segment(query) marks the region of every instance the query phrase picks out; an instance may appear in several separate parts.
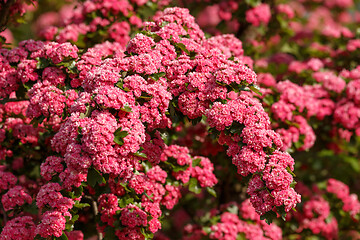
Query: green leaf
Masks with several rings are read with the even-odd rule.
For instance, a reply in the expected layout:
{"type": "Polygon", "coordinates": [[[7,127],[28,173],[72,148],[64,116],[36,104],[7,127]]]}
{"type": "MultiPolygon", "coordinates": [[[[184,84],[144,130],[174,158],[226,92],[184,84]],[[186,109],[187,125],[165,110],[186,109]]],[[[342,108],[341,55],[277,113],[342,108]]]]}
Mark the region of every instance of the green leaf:
{"type": "Polygon", "coordinates": [[[200,165],[201,159],[199,158],[197,158],[193,160],[192,163],[192,167],[195,167],[200,165]]]}
{"type": "Polygon", "coordinates": [[[202,230],[206,233],[208,234],[212,232],[210,231],[212,231],[210,227],[203,227],[202,230]]]}
{"type": "Polygon", "coordinates": [[[201,189],[202,190],[199,186],[198,184],[198,180],[195,178],[191,178],[189,182],[189,191],[193,192],[197,194],[201,193],[201,189]]]}
{"type": "Polygon", "coordinates": [[[134,153],[134,155],[139,157],[146,158],[147,158],[147,155],[144,153],[137,151],[139,152],[134,153]]]}
{"type": "Polygon", "coordinates": [[[190,54],[190,52],[183,43],[175,43],[175,46],[179,48],[187,54],[190,54]]]}
{"type": "Polygon", "coordinates": [[[68,238],[65,233],[65,231],[61,236],[56,238],[56,239],[61,240],[68,240],[68,238]]]}
{"type": "Polygon", "coordinates": [[[128,205],[134,203],[134,198],[129,198],[131,197],[123,196],[125,197],[121,197],[118,201],[120,208],[124,208],[128,205]]]}
{"type": "Polygon", "coordinates": [[[164,162],[164,163],[170,166],[174,172],[184,171],[188,169],[189,166],[188,165],[178,166],[180,165],[175,165],[168,161],[164,162]]]}
{"type": "Polygon", "coordinates": [[[353,170],[359,173],[360,171],[360,162],[357,158],[349,156],[346,156],[346,154],[343,158],[345,162],[349,164],[353,170]]]}
{"type": "Polygon", "coordinates": [[[287,213],[286,214],[285,207],[283,206],[278,206],[277,208],[276,206],[277,212],[281,217],[284,221],[286,221],[286,217],[287,213]]]}
{"type": "Polygon", "coordinates": [[[261,221],[262,220],[265,220],[266,223],[270,225],[270,222],[271,224],[273,220],[277,218],[277,217],[276,213],[272,211],[269,211],[264,214],[260,216],[261,221]]]}
{"type": "Polygon", "coordinates": [[[293,181],[290,185],[291,188],[294,188],[296,186],[297,182],[295,181],[293,181]]]}
{"type": "Polygon", "coordinates": [[[87,207],[88,207],[91,205],[87,203],[79,203],[77,200],[74,205],[74,207],[81,209],[87,207]]]}
{"type": "Polygon", "coordinates": [[[262,96],[262,93],[258,90],[261,90],[259,89],[261,88],[256,85],[249,85],[249,87],[252,91],[261,96],[262,96]]]}
{"type": "Polygon", "coordinates": [[[79,186],[81,187],[76,188],[75,187],[73,192],[71,192],[72,194],[72,198],[78,198],[82,195],[83,191],[83,186],[79,186]]]}
{"type": "Polygon", "coordinates": [[[126,183],[124,182],[120,182],[122,183],[118,183],[128,192],[130,192],[132,191],[128,188],[126,183]]]}
{"type": "Polygon", "coordinates": [[[74,222],[75,222],[79,219],[79,215],[77,214],[73,216],[72,217],[71,221],[74,222]]]}
{"type": "Polygon", "coordinates": [[[193,60],[194,60],[197,54],[195,51],[191,51],[189,55],[190,55],[190,59],[193,60]]]}
{"type": "Polygon", "coordinates": [[[102,183],[106,183],[106,182],[105,178],[101,175],[99,171],[93,168],[90,168],[88,172],[87,179],[88,184],[93,187],[97,184],[96,183],[100,184],[102,183]]]}
{"type": "Polygon", "coordinates": [[[36,66],[37,69],[47,68],[45,67],[49,66],[50,62],[48,59],[44,58],[43,59],[42,57],[37,59],[38,61],[38,62],[36,66]]]}
{"type": "Polygon", "coordinates": [[[70,73],[77,74],[79,73],[79,71],[76,66],[76,61],[74,60],[75,61],[71,61],[69,65],[67,67],[70,73]]]}
{"type": "Polygon", "coordinates": [[[298,149],[304,144],[300,141],[295,142],[293,143],[296,149],[298,149]]]}
{"type": "Polygon", "coordinates": [[[121,89],[123,88],[123,80],[121,79],[114,85],[117,87],[121,89]]]}
{"type": "Polygon", "coordinates": [[[290,167],[287,167],[286,169],[288,172],[289,173],[294,177],[296,177],[296,175],[291,171],[290,167]]]}
{"type": "Polygon", "coordinates": [[[160,78],[165,76],[167,74],[164,72],[159,72],[161,73],[156,73],[151,75],[150,78],[154,80],[155,81],[159,80],[160,78]]]}
{"type": "Polygon", "coordinates": [[[122,108],[121,109],[121,110],[129,113],[129,112],[133,112],[132,111],[131,107],[125,104],[126,105],[122,108]]]}
{"type": "Polygon", "coordinates": [[[212,188],[210,187],[206,187],[207,192],[214,197],[217,197],[216,191],[212,188]]]}
{"type": "Polygon", "coordinates": [[[298,123],[287,120],[285,120],[285,123],[289,125],[290,126],[295,126],[296,128],[300,128],[300,124],[298,124],[298,123]]]}
{"type": "Polygon", "coordinates": [[[153,233],[150,233],[146,231],[146,228],[141,228],[140,230],[143,235],[145,238],[145,240],[148,240],[153,239],[153,233]]]}
{"type": "Polygon", "coordinates": [[[124,144],[123,138],[125,138],[128,134],[128,132],[126,131],[121,131],[121,127],[119,127],[114,133],[114,142],[119,145],[120,145],[120,146],[124,144]]]}
{"type": "Polygon", "coordinates": [[[235,134],[239,134],[239,136],[242,132],[244,128],[244,125],[241,124],[237,122],[234,122],[230,127],[230,133],[235,134]]]}

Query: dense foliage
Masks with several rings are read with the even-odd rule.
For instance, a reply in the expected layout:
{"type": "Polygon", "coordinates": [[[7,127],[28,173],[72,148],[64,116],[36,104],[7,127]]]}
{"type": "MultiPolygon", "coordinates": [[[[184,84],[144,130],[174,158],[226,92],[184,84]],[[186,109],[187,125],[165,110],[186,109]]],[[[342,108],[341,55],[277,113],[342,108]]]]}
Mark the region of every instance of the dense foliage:
{"type": "Polygon", "coordinates": [[[352,0],[221,0],[197,0],[187,1],[165,0],[132,0],[36,1],[6,0],[0,2],[0,68],[0,224],[0,240],[17,239],[185,239],[189,240],[212,239],[232,240],[249,239],[360,239],[360,203],[357,196],[360,191],[360,40],[360,3],[352,0]]]}

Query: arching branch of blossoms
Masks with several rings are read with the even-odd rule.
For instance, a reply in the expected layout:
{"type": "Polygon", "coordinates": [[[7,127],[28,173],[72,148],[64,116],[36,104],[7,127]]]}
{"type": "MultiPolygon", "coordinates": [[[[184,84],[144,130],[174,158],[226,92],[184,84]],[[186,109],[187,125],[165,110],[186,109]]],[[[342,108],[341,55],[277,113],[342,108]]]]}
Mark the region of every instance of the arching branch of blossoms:
{"type": "MultiPolygon", "coordinates": [[[[345,37],[340,42],[354,37],[347,28],[330,22],[328,8],[334,7],[338,20],[350,25],[347,11],[338,10],[352,4],[352,0],[342,1],[324,0],[319,12],[303,11],[308,1],[293,1],[289,4],[274,5],[274,1],[237,1],[199,1],[214,4],[210,10],[219,13],[218,20],[237,30],[252,29],[245,34],[251,41],[242,43],[232,35],[223,35],[207,38],[186,9],[170,8],[156,14],[152,22],[143,22],[139,17],[149,5],[154,10],[169,1],[123,0],[88,0],[76,6],[60,26],[44,28],[43,37],[50,42],[27,40],[12,49],[0,50],[0,177],[1,203],[8,218],[0,236],[9,239],[57,238],[82,239],[81,232],[73,231],[75,223],[88,221],[97,228],[99,239],[145,239],[157,238],[169,212],[175,213],[183,207],[191,219],[186,227],[184,239],[243,239],[281,239],[281,234],[290,235],[277,218],[293,222],[292,231],[317,234],[327,238],[335,238],[338,228],[344,228],[330,212],[335,205],[348,222],[356,223],[359,219],[360,205],[356,194],[351,194],[346,185],[333,179],[327,180],[317,164],[337,162],[335,152],[347,147],[342,141],[352,144],[360,134],[360,67],[339,72],[340,68],[357,59],[349,57],[360,48],[359,39],[353,39],[335,51],[316,42],[304,48],[305,56],[300,57],[302,63],[294,58],[302,55],[293,48],[282,44],[283,35],[266,38],[274,26],[286,27],[290,23],[282,21],[293,19],[293,30],[300,36],[294,36],[288,44],[308,44],[309,29],[326,23],[326,27],[313,33],[345,37]],[[314,152],[304,153],[308,158],[295,172],[314,167],[316,174],[302,177],[312,183],[313,179],[324,181],[310,191],[299,182],[295,192],[294,159],[287,153],[318,149],[316,137],[324,138],[331,146],[323,153],[326,163],[318,160],[314,152]],[[309,12],[310,25],[305,29],[294,17],[302,12],[309,12]],[[180,200],[191,197],[200,207],[196,211],[180,200]],[[250,48],[260,59],[243,56],[250,48]],[[292,211],[300,200],[299,192],[303,196],[296,212],[292,211]],[[316,57],[305,61],[313,51],[316,57]],[[329,58],[346,60],[334,63],[329,58]],[[84,220],[84,212],[91,216],[84,220]],[[278,45],[282,52],[277,54],[278,45]]],[[[344,154],[346,162],[358,169],[358,157],[344,154]]],[[[185,2],[190,8],[198,4],[190,0],[185,2]]],[[[321,3],[311,1],[314,10],[321,3]]],[[[323,35],[319,40],[327,42],[323,35]]],[[[349,168],[345,172],[357,172],[349,168]]]]}

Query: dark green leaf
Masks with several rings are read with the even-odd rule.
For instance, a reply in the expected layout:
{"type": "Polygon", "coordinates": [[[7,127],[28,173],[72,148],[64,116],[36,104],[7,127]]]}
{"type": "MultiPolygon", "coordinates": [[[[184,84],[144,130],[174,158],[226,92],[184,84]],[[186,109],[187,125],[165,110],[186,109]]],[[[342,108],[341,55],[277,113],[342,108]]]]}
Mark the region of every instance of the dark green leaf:
{"type": "Polygon", "coordinates": [[[88,172],[87,179],[88,184],[93,187],[97,184],[96,183],[100,184],[102,183],[106,183],[105,179],[99,172],[99,171],[93,168],[90,168],[88,172]]]}
{"type": "Polygon", "coordinates": [[[191,119],[191,120],[192,125],[194,126],[198,124],[200,121],[201,123],[202,118],[201,117],[197,117],[199,118],[191,119]]]}
{"type": "Polygon", "coordinates": [[[214,197],[217,197],[216,191],[212,188],[211,187],[207,187],[206,189],[208,193],[214,197]]]}
{"type": "Polygon", "coordinates": [[[187,54],[190,54],[190,52],[183,43],[175,43],[175,46],[179,48],[187,54]]]}
{"type": "Polygon", "coordinates": [[[169,162],[166,162],[164,163],[171,166],[173,171],[176,172],[183,171],[187,170],[189,166],[187,165],[181,166],[177,166],[169,162]]]}
{"type": "Polygon", "coordinates": [[[264,221],[268,224],[272,223],[273,220],[277,218],[277,217],[276,213],[272,211],[269,211],[264,214],[260,216],[261,221],[262,220],[266,220],[264,221]]]}
{"type": "Polygon", "coordinates": [[[156,73],[151,75],[150,78],[154,80],[155,81],[159,80],[160,78],[165,76],[167,74],[164,72],[159,72],[161,73],[156,73]]]}
{"type": "Polygon", "coordinates": [[[284,221],[286,221],[286,217],[287,213],[286,214],[285,207],[283,206],[278,206],[277,208],[276,206],[277,212],[281,217],[284,221]]]}
{"type": "Polygon", "coordinates": [[[74,188],[74,191],[72,193],[72,198],[78,198],[82,195],[83,191],[83,187],[81,186],[77,188],[74,188]]]}
{"type": "Polygon", "coordinates": [[[36,66],[37,69],[47,68],[45,67],[49,66],[50,62],[48,59],[44,58],[40,58],[36,60],[38,60],[38,62],[36,66]]]}
{"type": "Polygon", "coordinates": [[[201,193],[201,189],[198,184],[198,180],[195,178],[191,178],[189,182],[189,191],[193,192],[197,194],[201,193]]]}
{"type": "Polygon", "coordinates": [[[36,201],[34,201],[30,204],[25,204],[23,207],[24,212],[31,213],[29,214],[34,214],[34,215],[38,213],[38,209],[36,203],[36,201]]]}
{"type": "Polygon", "coordinates": [[[298,149],[304,144],[302,142],[298,141],[293,143],[295,144],[294,145],[296,149],[298,149]]]}
{"type": "Polygon", "coordinates": [[[123,88],[123,80],[122,79],[118,81],[115,86],[121,89],[123,88]]]}
{"type": "Polygon", "coordinates": [[[120,145],[120,146],[124,144],[123,138],[125,138],[128,134],[128,132],[126,131],[121,131],[121,127],[117,129],[114,133],[114,142],[119,145],[120,145]]]}

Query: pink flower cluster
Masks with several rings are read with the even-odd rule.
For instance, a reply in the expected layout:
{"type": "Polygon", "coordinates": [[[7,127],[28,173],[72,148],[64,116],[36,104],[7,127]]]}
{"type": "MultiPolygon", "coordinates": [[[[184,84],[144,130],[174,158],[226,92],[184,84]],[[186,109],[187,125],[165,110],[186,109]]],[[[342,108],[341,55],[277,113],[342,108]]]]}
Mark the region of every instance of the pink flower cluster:
{"type": "Polygon", "coordinates": [[[360,203],[356,194],[350,194],[349,189],[349,187],[345,184],[337,180],[333,179],[329,179],[327,183],[327,192],[335,194],[335,196],[343,202],[343,210],[350,213],[350,215],[354,220],[356,215],[360,213],[360,203]]]}
{"type": "MultiPolygon", "coordinates": [[[[341,124],[342,128],[338,129],[340,137],[349,141],[354,132],[356,136],[360,136],[360,103],[359,98],[357,94],[359,91],[359,81],[356,76],[354,79],[350,72],[343,71],[342,74],[344,76],[351,79],[349,83],[347,84],[345,92],[346,92],[346,97],[344,97],[338,101],[335,107],[334,114],[334,124],[341,124]]],[[[353,72],[357,72],[357,69],[354,69],[353,72]]]]}
{"type": "Polygon", "coordinates": [[[245,200],[242,204],[238,206],[233,204],[229,204],[220,208],[220,210],[212,209],[210,218],[213,218],[210,225],[207,229],[199,229],[199,227],[195,225],[189,225],[185,226],[185,233],[188,235],[183,239],[199,239],[206,236],[210,239],[226,240],[229,239],[236,239],[240,236],[244,236],[247,239],[258,239],[265,240],[267,239],[278,240],[282,239],[282,230],[273,223],[267,224],[264,220],[260,220],[260,216],[256,213],[249,200],[245,200]],[[229,209],[236,209],[236,213],[232,211],[230,213],[229,209]]]}
{"type": "MultiPolygon", "coordinates": [[[[269,108],[274,120],[279,121],[273,124],[276,132],[281,136],[283,143],[282,150],[290,149],[294,145],[299,150],[301,151],[310,149],[314,144],[316,139],[314,131],[308,121],[311,117],[315,117],[319,120],[322,120],[326,117],[332,115],[335,108],[335,103],[330,97],[329,93],[319,85],[307,85],[301,86],[287,80],[272,84],[280,95],[279,100],[273,103],[269,108]],[[284,125],[288,127],[281,127],[279,127],[284,125]]],[[[274,93],[271,91],[265,93],[265,97],[274,93]]]]}
{"type": "Polygon", "coordinates": [[[326,239],[335,239],[338,234],[338,224],[336,218],[332,218],[330,222],[325,220],[329,217],[330,211],[330,207],[327,201],[320,197],[316,198],[316,197],[304,203],[303,209],[303,213],[300,228],[297,230],[300,231],[303,229],[309,229],[315,234],[319,234],[323,235],[326,239]]]}
{"type": "Polygon", "coordinates": [[[270,20],[271,16],[270,6],[267,4],[263,3],[250,10],[246,11],[246,21],[254,25],[254,26],[258,26],[262,23],[266,25],[267,25],[270,20]]]}
{"type": "MultiPolygon", "coordinates": [[[[251,68],[253,62],[243,55],[242,43],[231,35],[220,36],[207,39],[187,9],[169,8],[154,18],[154,22],[144,23],[146,29],[134,37],[125,50],[123,43],[128,40],[129,27],[126,22],[115,23],[109,29],[110,37],[121,43],[104,43],[89,49],[84,53],[68,42],[62,43],[25,41],[12,50],[1,50],[0,57],[3,64],[0,70],[0,98],[8,98],[13,91],[20,100],[26,96],[19,95],[25,85],[28,89],[28,102],[4,106],[19,115],[26,113],[27,118],[7,118],[4,130],[10,132],[24,144],[29,143],[35,145],[44,140],[50,147],[40,167],[40,172],[46,182],[40,183],[36,196],[36,205],[42,212],[40,222],[31,233],[45,238],[61,236],[76,213],[83,194],[88,193],[98,198],[100,216],[102,224],[97,227],[106,235],[106,229],[114,229],[118,239],[142,239],[145,232],[150,235],[161,228],[160,220],[164,209],[172,210],[182,196],[181,189],[185,184],[191,192],[200,193],[202,188],[211,189],[218,181],[214,173],[214,166],[210,159],[191,153],[188,148],[174,144],[167,134],[177,129],[179,122],[200,121],[209,125],[211,132],[220,145],[227,149],[226,153],[242,176],[251,176],[247,192],[257,213],[262,215],[282,207],[288,212],[302,200],[290,185],[293,181],[294,161],[289,154],[285,153],[280,135],[271,129],[269,117],[258,100],[245,90],[256,89],[257,76],[251,68]],[[48,131],[49,137],[42,132],[48,131]]],[[[298,108],[301,113],[308,106],[304,103],[307,97],[304,88],[298,97],[291,95],[297,91],[289,81],[277,84],[281,100],[274,107],[277,119],[295,121],[300,127],[298,135],[305,135],[303,148],[308,149],[314,140],[312,130],[301,116],[293,116],[291,112],[298,108]]],[[[277,239],[280,230],[274,227],[252,225],[229,213],[222,213],[220,222],[212,228],[210,238],[243,232],[249,238],[263,235],[277,239]]],[[[70,17],[80,27],[85,17],[96,11],[105,16],[120,14],[130,17],[133,7],[126,1],[87,1],[70,17]]],[[[21,187],[14,187],[17,179],[9,173],[0,172],[2,190],[10,190],[1,198],[7,210],[31,200],[21,187]],[[17,199],[11,203],[12,196],[17,199]]],[[[60,42],[77,38],[65,32],[72,29],[67,26],[58,36],[60,42]]],[[[323,92],[314,90],[317,95],[312,98],[324,98],[323,92]]],[[[256,11],[267,11],[267,6],[258,6],[256,11]]],[[[6,139],[6,132],[0,131],[0,138],[6,139]]],[[[106,24],[94,19],[96,26],[106,24]]],[[[266,24],[269,19],[259,19],[266,24]]],[[[9,220],[9,229],[14,228],[9,220]]]]}
{"type": "Polygon", "coordinates": [[[2,240],[8,240],[6,239],[13,240],[20,239],[29,240],[33,240],[36,234],[35,235],[36,226],[34,222],[32,217],[28,216],[21,216],[23,217],[18,217],[14,218],[7,222],[1,233],[0,238],[2,240]]]}
{"type": "Polygon", "coordinates": [[[32,197],[27,193],[26,192],[24,188],[20,186],[16,186],[12,188],[11,187],[8,192],[3,195],[2,194],[1,202],[5,211],[7,211],[13,209],[17,206],[21,206],[25,203],[31,204],[32,202],[32,197]]]}

